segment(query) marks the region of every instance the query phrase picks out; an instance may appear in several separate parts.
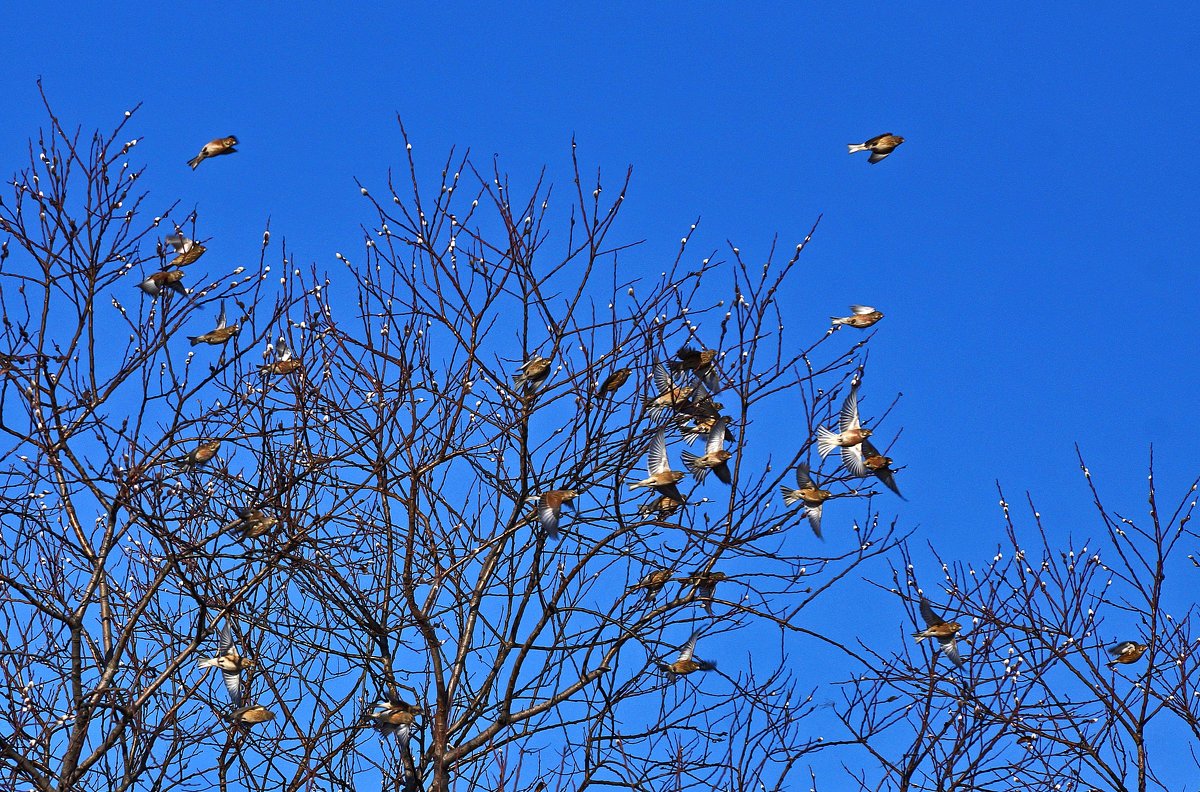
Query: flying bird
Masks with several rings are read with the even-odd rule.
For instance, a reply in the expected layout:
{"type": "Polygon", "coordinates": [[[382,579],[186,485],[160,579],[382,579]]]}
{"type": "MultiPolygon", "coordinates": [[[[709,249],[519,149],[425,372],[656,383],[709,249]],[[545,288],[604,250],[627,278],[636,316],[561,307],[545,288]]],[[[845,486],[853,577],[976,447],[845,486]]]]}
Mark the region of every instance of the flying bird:
{"type": "Polygon", "coordinates": [[[1132,641],[1122,641],[1110,647],[1109,652],[1113,655],[1114,659],[1107,664],[1107,667],[1113,668],[1118,664],[1131,664],[1138,661],[1143,655],[1148,648],[1148,644],[1142,644],[1132,641]]]}
{"type": "Polygon", "coordinates": [[[862,151],[870,151],[869,163],[874,164],[884,159],[906,140],[902,137],[894,135],[889,132],[872,138],[860,144],[848,144],[848,149],[851,154],[862,151]]]}
{"type": "Polygon", "coordinates": [[[862,428],[859,415],[857,395],[858,382],[854,381],[839,413],[839,433],[822,426],[817,429],[817,451],[823,459],[836,448],[841,448],[841,458],[844,465],[851,473],[857,476],[866,475],[866,469],[863,463],[863,453],[859,445],[872,434],[871,430],[862,428]]]}
{"type": "Polygon", "coordinates": [[[717,585],[728,577],[725,573],[718,571],[697,571],[684,579],[684,586],[692,585],[706,611],[710,614],[712,613],[712,603],[717,585]]]}
{"type": "Polygon", "coordinates": [[[227,325],[225,304],[222,300],[216,326],[213,330],[197,336],[188,336],[192,346],[199,344],[220,345],[225,344],[240,331],[240,324],[227,325]]]}
{"type": "Polygon", "coordinates": [[[875,476],[888,488],[904,500],[908,500],[900,492],[896,484],[894,474],[890,467],[893,461],[890,457],[885,456],[868,440],[863,440],[861,445],[862,461],[864,468],[871,474],[875,476]]]}
{"type": "Polygon", "coordinates": [[[515,384],[524,386],[526,393],[530,392],[547,379],[550,373],[551,359],[535,354],[523,363],[520,367],[520,372],[514,378],[515,384]]]}
{"type": "Polygon", "coordinates": [[[948,622],[934,613],[928,600],[922,597],[920,603],[920,613],[926,625],[925,629],[913,633],[913,637],[919,642],[927,638],[935,638],[939,641],[941,649],[956,667],[963,667],[963,661],[958,651],[956,638],[961,628],[957,621],[948,622]]]}
{"type": "Polygon", "coordinates": [[[221,445],[221,440],[211,440],[200,444],[194,449],[185,455],[176,460],[177,465],[183,469],[190,469],[207,463],[216,455],[221,445]]]}
{"type": "Polygon", "coordinates": [[[660,569],[644,576],[638,583],[631,587],[631,590],[644,589],[646,600],[654,600],[672,576],[672,571],[668,569],[660,569]]]}
{"type": "Polygon", "coordinates": [[[673,678],[679,676],[686,675],[696,671],[709,671],[717,669],[716,663],[702,660],[693,655],[701,632],[697,631],[691,635],[688,641],[683,647],[677,659],[672,663],[659,662],[658,667],[673,678]]]}
{"type": "Polygon", "coordinates": [[[562,505],[576,498],[579,493],[574,490],[556,489],[543,494],[530,496],[528,500],[537,501],[537,516],[543,531],[550,539],[557,539],[559,535],[559,524],[562,505]]]}
{"type": "Polygon", "coordinates": [[[851,315],[846,317],[831,317],[832,326],[848,325],[860,329],[864,329],[872,326],[884,317],[883,313],[870,306],[860,305],[850,305],[851,315]]]}
{"type": "Polygon", "coordinates": [[[228,720],[234,723],[248,726],[266,722],[274,719],[276,715],[264,706],[260,705],[252,705],[235,710],[227,716],[228,720]]]}
{"type": "Polygon", "coordinates": [[[274,527],[279,520],[275,517],[269,515],[258,509],[247,507],[243,508],[236,508],[235,512],[239,515],[238,519],[226,524],[222,530],[239,530],[246,538],[256,538],[266,533],[274,527]]]}
{"type": "Polygon", "coordinates": [[[169,289],[182,295],[187,295],[188,291],[181,281],[184,276],[184,271],[178,269],[152,273],[141,282],[137,284],[138,288],[148,295],[154,297],[160,296],[164,290],[169,289]]]}
{"type": "Polygon", "coordinates": [[[202,161],[208,158],[235,153],[239,140],[233,135],[215,139],[205,144],[197,156],[187,162],[194,171],[202,161]]]}
{"type": "Polygon", "coordinates": [[[600,385],[597,392],[598,397],[602,400],[606,398],[609,394],[613,394],[626,383],[631,373],[631,369],[627,368],[621,368],[610,373],[600,385]]]}
{"type": "Polygon", "coordinates": [[[665,436],[665,430],[660,429],[656,434],[649,447],[647,470],[649,475],[646,479],[629,484],[631,490],[639,487],[654,488],[660,492],[682,502],[682,498],[676,486],[686,475],[681,471],[675,471],[671,469],[666,449],[665,436]]]}
{"type": "Polygon", "coordinates": [[[682,438],[690,444],[701,438],[707,439],[718,421],[723,421],[725,438],[731,442],[736,442],[736,438],[729,428],[731,418],[727,415],[707,414],[698,414],[693,411],[688,414],[677,416],[675,420],[682,438]]]}
{"type": "Polygon", "coordinates": [[[704,397],[703,385],[699,383],[692,385],[679,385],[672,376],[667,366],[659,362],[654,364],[652,377],[653,383],[659,395],[644,400],[644,408],[653,419],[660,420],[672,412],[679,412],[692,404],[694,399],[704,397]]]}
{"type": "Polygon", "coordinates": [[[808,463],[800,463],[796,469],[797,489],[792,489],[785,486],[780,487],[784,497],[784,503],[789,506],[799,502],[803,503],[805,514],[815,535],[823,539],[821,529],[822,510],[824,502],[833,497],[831,492],[818,487],[812,477],[808,463]]]}
{"type": "Polygon", "coordinates": [[[395,735],[405,746],[408,742],[416,728],[416,718],[425,714],[423,707],[404,702],[391,693],[387,693],[379,700],[373,703],[365,716],[383,736],[395,735]]]}
{"type": "Polygon", "coordinates": [[[710,393],[717,393],[720,389],[720,377],[715,363],[718,351],[705,348],[698,350],[685,344],[676,353],[676,359],[668,363],[669,370],[673,372],[692,371],[704,384],[710,393]]]}
{"type": "Polygon", "coordinates": [[[261,373],[282,376],[288,375],[303,368],[302,362],[294,357],[284,338],[281,336],[275,346],[276,360],[259,368],[261,373]]]}
{"type": "Polygon", "coordinates": [[[685,502],[676,490],[676,495],[664,494],[652,501],[639,505],[637,513],[645,518],[655,514],[660,520],[669,517],[678,511],[685,502]]]}
{"type": "Polygon", "coordinates": [[[203,668],[215,667],[220,669],[228,693],[233,707],[241,706],[242,688],[242,671],[251,668],[255,665],[255,661],[250,658],[241,656],[234,647],[234,641],[228,620],[222,628],[219,654],[215,657],[203,659],[198,662],[198,667],[203,668]]]}
{"type": "Polygon", "coordinates": [[[709,433],[703,456],[698,456],[688,451],[681,453],[685,466],[693,475],[698,483],[702,483],[710,469],[722,483],[731,484],[731,475],[727,462],[732,457],[732,453],[724,448],[726,433],[725,422],[724,418],[718,418],[714,423],[709,433]]]}
{"type": "Polygon", "coordinates": [[[178,232],[167,236],[164,240],[173,247],[176,253],[175,258],[166,266],[171,267],[182,267],[193,263],[197,260],[206,252],[206,248],[201,244],[185,236],[178,232]]]}

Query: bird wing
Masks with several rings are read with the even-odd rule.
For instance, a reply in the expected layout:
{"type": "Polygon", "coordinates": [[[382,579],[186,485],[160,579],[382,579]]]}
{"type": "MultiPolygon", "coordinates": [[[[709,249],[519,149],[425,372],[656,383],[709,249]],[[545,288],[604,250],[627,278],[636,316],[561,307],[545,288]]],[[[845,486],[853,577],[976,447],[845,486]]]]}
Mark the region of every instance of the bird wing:
{"type": "Polygon", "coordinates": [[[222,626],[220,652],[222,655],[227,654],[233,649],[233,638],[230,624],[228,621],[222,626]]]}
{"type": "Polygon", "coordinates": [[[227,326],[226,310],[224,301],[221,301],[220,308],[217,320],[216,329],[222,329],[227,326]]]}
{"type": "Polygon", "coordinates": [[[935,614],[928,600],[922,597],[920,604],[920,613],[928,628],[932,627],[945,623],[944,619],[935,614]]]}
{"type": "Polygon", "coordinates": [[[850,308],[853,313],[857,315],[865,315],[875,312],[875,308],[870,306],[860,305],[851,305],[850,308]]]}
{"type": "Polygon", "coordinates": [[[900,491],[895,481],[893,472],[888,468],[882,468],[873,471],[875,476],[889,489],[904,500],[907,500],[900,491]]]}
{"type": "Polygon", "coordinates": [[[1124,654],[1134,646],[1134,643],[1129,641],[1125,641],[1112,645],[1107,651],[1114,656],[1119,656],[1124,654]]]}
{"type": "Polygon", "coordinates": [[[861,427],[859,416],[857,396],[857,391],[858,385],[856,381],[852,386],[844,402],[840,411],[839,428],[841,432],[845,432],[851,429],[856,429],[861,427]]]}
{"type": "Polygon", "coordinates": [[[670,464],[667,455],[665,439],[665,430],[660,429],[656,434],[650,446],[648,457],[648,471],[651,477],[670,470],[670,464]]]}
{"type": "Polygon", "coordinates": [[[292,352],[288,346],[283,336],[281,336],[276,345],[276,351],[278,360],[283,361],[292,360],[292,352]]]}
{"type": "Polygon", "coordinates": [[[241,674],[239,670],[229,671],[222,669],[223,680],[233,706],[240,706],[241,702],[241,674]]]}
{"type": "Polygon", "coordinates": [[[856,476],[863,476],[867,474],[867,469],[863,460],[863,449],[859,446],[852,446],[839,448],[841,458],[845,467],[856,476]]]}
{"type": "Polygon", "coordinates": [[[941,648],[947,657],[953,662],[956,667],[962,667],[964,662],[957,648],[957,642],[955,638],[940,639],[941,648]]]}
{"type": "Polygon", "coordinates": [[[864,145],[869,147],[874,145],[878,143],[885,138],[890,136],[893,134],[890,132],[885,132],[866,141],[864,145]]]}
{"type": "Polygon", "coordinates": [[[165,241],[172,246],[177,253],[185,252],[192,246],[192,241],[186,237],[180,232],[166,236],[165,241]]]}
{"type": "Polygon", "coordinates": [[[700,633],[695,631],[690,637],[688,641],[682,648],[677,661],[684,662],[692,659],[700,633]]]}
{"type": "Polygon", "coordinates": [[[810,467],[807,462],[801,462],[796,468],[796,480],[799,488],[804,489],[814,485],[810,472],[810,467]]]}
{"type": "Polygon", "coordinates": [[[888,156],[891,152],[890,151],[884,152],[877,151],[873,151],[870,155],[868,159],[868,163],[874,164],[882,160],[888,156]]]}
{"type": "Polygon", "coordinates": [[[726,431],[725,426],[726,422],[724,418],[719,418],[713,424],[708,435],[705,451],[706,455],[715,453],[719,451],[723,450],[726,431]]]}
{"type": "Polygon", "coordinates": [[[538,510],[539,520],[544,531],[552,538],[556,537],[558,533],[559,513],[559,509],[551,505],[547,497],[543,495],[538,500],[538,510]]]}
{"type": "Polygon", "coordinates": [[[814,506],[806,506],[806,515],[814,533],[818,538],[822,538],[821,525],[822,509],[824,505],[816,505],[814,506]]]}
{"type": "Polygon", "coordinates": [[[667,366],[659,361],[654,364],[652,377],[654,384],[660,395],[664,395],[672,391],[675,387],[675,383],[667,366]]]}

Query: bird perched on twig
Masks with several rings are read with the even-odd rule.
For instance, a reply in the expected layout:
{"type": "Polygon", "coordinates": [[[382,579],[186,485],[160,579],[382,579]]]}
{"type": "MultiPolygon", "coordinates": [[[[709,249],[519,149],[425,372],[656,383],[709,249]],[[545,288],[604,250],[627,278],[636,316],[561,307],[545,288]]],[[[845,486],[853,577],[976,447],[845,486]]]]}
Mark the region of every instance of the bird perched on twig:
{"type": "Polygon", "coordinates": [[[822,538],[821,523],[823,503],[834,496],[830,491],[819,488],[812,477],[808,463],[800,463],[796,469],[796,477],[798,488],[792,489],[785,486],[780,487],[784,497],[784,503],[789,506],[802,501],[805,514],[814,533],[818,538],[822,538]]]}
{"type": "Polygon", "coordinates": [[[688,641],[683,647],[677,659],[671,663],[659,662],[658,667],[673,678],[697,671],[709,671],[717,669],[716,663],[702,660],[694,656],[695,648],[701,633],[697,631],[691,635],[688,641]]]}
{"type": "Polygon", "coordinates": [[[176,253],[175,258],[166,266],[171,267],[182,267],[193,263],[201,257],[206,251],[205,246],[185,236],[177,230],[176,234],[168,235],[164,240],[173,247],[176,253]]]}
{"type": "Polygon", "coordinates": [[[290,374],[303,368],[303,364],[299,359],[295,358],[292,351],[288,346],[285,339],[281,336],[275,346],[276,360],[260,367],[260,373],[272,375],[283,376],[290,374]]]}
{"type": "Polygon", "coordinates": [[[724,418],[718,418],[714,422],[708,435],[704,456],[698,456],[688,451],[682,453],[685,467],[690,471],[698,483],[702,483],[710,469],[722,483],[731,484],[731,475],[727,462],[732,457],[732,453],[724,448],[724,442],[727,434],[724,418]]]}
{"type": "Polygon", "coordinates": [[[221,440],[212,440],[201,443],[194,449],[176,460],[177,465],[183,469],[190,469],[208,463],[218,452],[222,442],[221,440]]]}
{"type": "Polygon", "coordinates": [[[198,667],[203,668],[216,667],[221,671],[226,689],[234,707],[240,707],[242,698],[242,671],[252,668],[256,663],[253,659],[241,656],[234,647],[234,642],[230,626],[227,621],[222,630],[219,654],[215,657],[203,659],[198,662],[198,667]]]}
{"type": "Polygon", "coordinates": [[[240,324],[227,325],[225,304],[222,300],[215,328],[201,335],[188,337],[192,346],[200,344],[219,345],[225,344],[240,331],[240,324]]]}
{"type": "Polygon", "coordinates": [[[870,151],[869,163],[874,164],[884,159],[906,140],[902,136],[893,135],[889,132],[872,138],[860,144],[848,144],[848,149],[850,154],[862,151],[870,151]]]}
{"type": "Polygon", "coordinates": [[[841,448],[841,458],[844,465],[851,473],[857,476],[866,475],[866,469],[863,463],[863,453],[859,447],[862,442],[873,434],[871,430],[862,428],[859,415],[857,396],[858,384],[857,379],[852,385],[839,413],[839,433],[822,426],[817,429],[817,451],[823,459],[836,448],[841,448]]]}
{"type": "Polygon", "coordinates": [[[1140,660],[1144,653],[1148,648],[1148,644],[1142,644],[1132,641],[1122,641],[1110,647],[1108,651],[1113,655],[1114,659],[1107,664],[1107,667],[1114,668],[1118,664],[1131,664],[1140,660]]]}
{"type": "Polygon", "coordinates": [[[925,629],[913,633],[913,637],[919,642],[927,638],[935,638],[939,641],[941,649],[956,667],[962,667],[963,661],[958,651],[956,638],[961,628],[957,621],[948,622],[934,613],[928,600],[922,597],[920,603],[920,613],[926,625],[925,629]]]}
{"type": "Polygon", "coordinates": [[[655,599],[659,593],[670,580],[673,574],[670,569],[660,569],[646,575],[636,584],[629,588],[631,591],[640,589],[645,590],[645,598],[651,601],[655,599]]]}
{"type": "Polygon", "coordinates": [[[562,489],[555,489],[542,494],[530,496],[527,500],[536,501],[537,505],[537,516],[543,531],[548,538],[556,540],[559,536],[559,524],[562,505],[576,498],[579,494],[576,490],[562,489]]]}
{"type": "Polygon", "coordinates": [[[136,286],[149,296],[158,297],[167,289],[186,296],[188,291],[181,281],[184,276],[183,270],[171,270],[152,273],[136,286]]]}
{"type": "Polygon", "coordinates": [[[846,317],[831,317],[832,326],[848,325],[860,329],[864,329],[872,326],[884,317],[883,313],[870,306],[860,305],[850,305],[851,315],[846,317]]]}
{"type": "Polygon", "coordinates": [[[597,395],[599,399],[604,400],[609,394],[613,394],[626,383],[631,373],[631,369],[627,368],[619,368],[608,375],[598,388],[597,395]]]}
{"type": "Polygon", "coordinates": [[[389,692],[384,694],[381,699],[371,704],[365,716],[382,735],[387,736],[395,735],[406,747],[416,727],[415,718],[426,715],[423,707],[401,701],[398,697],[389,692]]]}
{"type": "Polygon", "coordinates": [[[208,158],[231,154],[237,151],[236,147],[239,143],[237,137],[232,135],[212,140],[204,145],[197,156],[187,162],[194,171],[202,161],[208,158]]]}
{"type": "Polygon", "coordinates": [[[652,488],[675,499],[682,501],[682,497],[676,486],[686,475],[681,471],[675,471],[671,469],[667,453],[665,439],[665,430],[660,429],[656,434],[649,447],[647,470],[649,475],[646,479],[629,484],[631,490],[639,487],[652,488]]]}

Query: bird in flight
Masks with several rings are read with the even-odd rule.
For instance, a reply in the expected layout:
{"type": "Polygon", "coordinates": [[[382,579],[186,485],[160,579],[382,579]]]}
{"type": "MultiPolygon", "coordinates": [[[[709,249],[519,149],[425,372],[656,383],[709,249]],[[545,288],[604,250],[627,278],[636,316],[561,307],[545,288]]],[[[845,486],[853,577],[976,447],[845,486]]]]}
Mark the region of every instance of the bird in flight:
{"type": "Polygon", "coordinates": [[[870,151],[869,163],[874,164],[884,159],[906,140],[902,137],[889,132],[872,138],[860,144],[848,144],[848,149],[851,154],[863,151],[870,151]]]}
{"type": "Polygon", "coordinates": [[[194,171],[202,161],[209,158],[235,153],[237,149],[235,148],[239,142],[236,136],[232,135],[212,140],[204,145],[197,156],[187,162],[194,171]]]}

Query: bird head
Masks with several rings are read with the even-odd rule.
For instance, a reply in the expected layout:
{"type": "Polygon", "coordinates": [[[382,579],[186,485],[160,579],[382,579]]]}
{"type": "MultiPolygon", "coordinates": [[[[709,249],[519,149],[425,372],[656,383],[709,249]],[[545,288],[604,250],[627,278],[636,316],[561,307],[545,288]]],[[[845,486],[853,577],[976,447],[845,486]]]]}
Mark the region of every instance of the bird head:
{"type": "Polygon", "coordinates": [[[952,621],[946,625],[955,632],[961,631],[961,625],[956,621],[952,621]]]}
{"type": "Polygon", "coordinates": [[[873,432],[871,429],[863,428],[859,431],[861,431],[861,437],[866,438],[872,436],[873,432]]]}
{"type": "Polygon", "coordinates": [[[230,147],[238,145],[239,142],[237,137],[230,135],[225,138],[224,141],[225,145],[230,147]]]}

